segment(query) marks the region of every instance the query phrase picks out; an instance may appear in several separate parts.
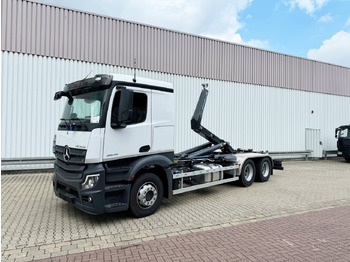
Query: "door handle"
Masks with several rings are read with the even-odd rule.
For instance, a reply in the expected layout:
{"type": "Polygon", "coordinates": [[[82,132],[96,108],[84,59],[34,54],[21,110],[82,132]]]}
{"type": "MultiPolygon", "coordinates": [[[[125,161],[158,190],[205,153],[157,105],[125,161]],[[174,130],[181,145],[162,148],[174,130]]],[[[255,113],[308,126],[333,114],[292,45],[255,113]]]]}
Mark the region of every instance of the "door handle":
{"type": "Polygon", "coordinates": [[[140,153],[147,152],[150,150],[150,146],[149,145],[145,145],[145,146],[140,147],[139,151],[140,153]]]}

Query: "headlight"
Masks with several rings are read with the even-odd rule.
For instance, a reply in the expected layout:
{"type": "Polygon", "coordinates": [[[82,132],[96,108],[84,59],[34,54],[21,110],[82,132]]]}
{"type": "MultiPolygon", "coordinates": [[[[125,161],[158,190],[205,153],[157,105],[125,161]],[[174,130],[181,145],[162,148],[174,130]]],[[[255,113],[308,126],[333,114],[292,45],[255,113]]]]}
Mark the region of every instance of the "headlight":
{"type": "Polygon", "coordinates": [[[101,175],[98,174],[95,174],[91,175],[87,175],[86,179],[85,180],[81,185],[81,189],[90,189],[96,186],[99,180],[99,176],[101,175]]]}

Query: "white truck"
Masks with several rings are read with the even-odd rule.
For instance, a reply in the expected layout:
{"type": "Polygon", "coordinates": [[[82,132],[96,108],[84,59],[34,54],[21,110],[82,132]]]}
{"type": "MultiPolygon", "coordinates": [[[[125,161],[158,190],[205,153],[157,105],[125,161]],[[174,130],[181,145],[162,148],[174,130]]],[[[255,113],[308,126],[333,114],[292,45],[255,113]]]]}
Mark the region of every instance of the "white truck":
{"type": "Polygon", "coordinates": [[[203,84],[203,89],[191,121],[191,128],[206,139],[206,143],[179,153],[174,153],[175,98],[172,84],[134,76],[114,75],[98,75],[66,85],[64,89],[55,94],[54,101],[66,96],[67,102],[53,142],[53,151],[55,155],[53,186],[56,195],[85,212],[96,215],[108,212],[115,212],[129,209],[134,216],[141,217],[151,215],[159,208],[163,197],[170,199],[174,195],[198,189],[235,181],[246,188],[255,181],[267,182],[274,169],[283,169],[280,161],[273,161],[268,153],[249,150],[233,149],[229,143],[216,136],[200,124],[208,92],[207,86],[203,84]]]}

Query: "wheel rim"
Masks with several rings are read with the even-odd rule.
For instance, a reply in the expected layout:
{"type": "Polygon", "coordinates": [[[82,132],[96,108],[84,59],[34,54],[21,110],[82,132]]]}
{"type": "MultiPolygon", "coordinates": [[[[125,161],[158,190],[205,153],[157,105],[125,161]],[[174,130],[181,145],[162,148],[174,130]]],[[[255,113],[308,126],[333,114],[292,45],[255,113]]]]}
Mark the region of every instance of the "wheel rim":
{"type": "Polygon", "coordinates": [[[137,200],[140,207],[144,208],[148,208],[150,207],[156,202],[158,195],[157,187],[153,183],[149,182],[147,182],[140,187],[137,194],[137,200]]]}
{"type": "Polygon", "coordinates": [[[262,166],[262,176],[265,177],[265,178],[269,176],[270,171],[270,167],[268,163],[269,162],[264,162],[262,166]]]}
{"type": "Polygon", "coordinates": [[[253,168],[251,164],[249,164],[245,167],[244,172],[244,176],[246,181],[251,181],[252,177],[253,179],[253,175],[254,171],[253,168]]]}

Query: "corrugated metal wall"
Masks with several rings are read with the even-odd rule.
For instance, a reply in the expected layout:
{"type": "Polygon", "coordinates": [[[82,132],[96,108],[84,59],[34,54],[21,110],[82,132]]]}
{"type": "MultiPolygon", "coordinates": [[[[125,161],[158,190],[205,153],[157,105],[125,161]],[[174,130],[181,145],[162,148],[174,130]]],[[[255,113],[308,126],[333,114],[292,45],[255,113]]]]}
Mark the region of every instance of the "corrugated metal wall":
{"type": "Polygon", "coordinates": [[[59,58],[127,67],[134,67],[134,57],[137,62],[136,68],[152,71],[204,78],[276,87],[346,96],[350,96],[350,69],[343,67],[309,60],[272,52],[183,33],[94,14],[22,0],[2,0],[1,49],[5,51],[59,58]]]}
{"type": "Polygon", "coordinates": [[[54,102],[53,97],[55,91],[63,89],[64,84],[84,77],[93,69],[93,74],[102,73],[120,73],[133,74],[134,57],[137,61],[137,75],[172,82],[175,88],[177,115],[176,150],[180,151],[203,142],[202,138],[190,130],[190,121],[203,82],[209,83],[210,92],[202,123],[219,136],[230,142],[234,148],[253,148],[257,150],[284,151],[305,150],[305,128],[320,129],[324,149],[335,149],[334,128],[340,125],[350,123],[350,117],[347,113],[350,100],[350,68],[323,63],[258,49],[210,39],[132,22],[23,0],[1,0],[2,98],[2,158],[48,157],[52,156],[51,149],[52,138],[60,117],[64,101],[54,102]]]}
{"type": "MultiPolygon", "coordinates": [[[[350,97],[332,95],[250,84],[239,83],[139,70],[136,75],[170,82],[174,84],[176,99],[176,150],[180,151],[204,142],[202,138],[190,130],[190,120],[201,90],[201,83],[209,83],[209,96],[203,118],[203,125],[220,137],[230,142],[234,148],[252,148],[258,150],[281,151],[288,151],[305,150],[305,128],[317,128],[322,130],[321,134],[325,149],[335,149],[334,128],[342,124],[350,123],[349,115],[346,115],[350,101],[350,97]]],[[[93,69],[92,75],[100,73],[114,73],[133,74],[133,70],[129,68],[24,54],[9,52],[2,52],[2,109],[1,125],[2,135],[2,158],[24,157],[47,157],[52,156],[51,150],[53,134],[57,127],[63,108],[64,100],[53,102],[53,96],[55,92],[62,89],[66,83],[83,78],[93,69]]]]}

